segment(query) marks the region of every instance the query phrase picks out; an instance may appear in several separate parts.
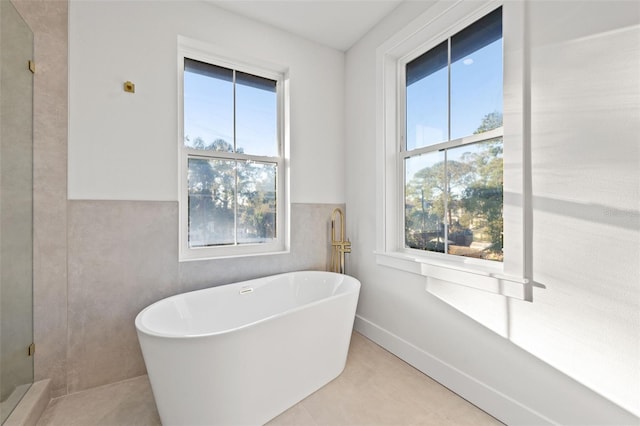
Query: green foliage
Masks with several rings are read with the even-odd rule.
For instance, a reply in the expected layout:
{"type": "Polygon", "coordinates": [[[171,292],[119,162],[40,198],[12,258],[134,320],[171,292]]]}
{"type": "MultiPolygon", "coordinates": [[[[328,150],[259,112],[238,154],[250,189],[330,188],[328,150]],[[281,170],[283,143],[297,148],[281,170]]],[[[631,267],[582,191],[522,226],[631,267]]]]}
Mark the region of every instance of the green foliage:
{"type": "Polygon", "coordinates": [[[503,125],[503,116],[502,112],[495,111],[484,116],[482,121],[480,125],[473,134],[478,134],[498,128],[503,125]]]}

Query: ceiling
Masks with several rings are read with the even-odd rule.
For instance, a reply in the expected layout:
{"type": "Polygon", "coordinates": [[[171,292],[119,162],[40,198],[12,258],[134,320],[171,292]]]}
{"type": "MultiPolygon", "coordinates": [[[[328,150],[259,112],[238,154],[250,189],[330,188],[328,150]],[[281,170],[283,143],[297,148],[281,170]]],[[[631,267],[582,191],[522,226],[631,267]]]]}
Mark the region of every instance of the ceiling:
{"type": "Polygon", "coordinates": [[[400,4],[401,0],[207,0],[213,4],[224,9],[273,26],[302,37],[333,48],[343,51],[347,50],[376,24],[400,4]]]}

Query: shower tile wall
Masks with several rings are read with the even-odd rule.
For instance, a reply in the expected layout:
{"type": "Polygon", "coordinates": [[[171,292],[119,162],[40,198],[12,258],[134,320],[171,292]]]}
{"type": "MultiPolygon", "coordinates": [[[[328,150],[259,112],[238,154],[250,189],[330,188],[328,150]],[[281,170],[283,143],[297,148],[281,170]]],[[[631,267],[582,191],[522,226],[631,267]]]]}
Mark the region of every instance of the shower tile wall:
{"type": "Polygon", "coordinates": [[[43,1],[11,0],[34,33],[34,53],[36,65],[34,80],[34,150],[33,158],[34,202],[34,245],[33,249],[34,263],[33,279],[34,301],[34,340],[37,346],[34,367],[35,380],[52,379],[52,394],[56,396],[66,393],[67,287],[67,211],[67,129],[68,103],[67,98],[68,76],[68,0],[43,1]]]}
{"type": "Polygon", "coordinates": [[[68,391],[73,392],[143,374],[144,368],[137,343],[133,321],[138,310],[157,298],[178,292],[180,288],[177,273],[177,233],[171,231],[177,225],[177,208],[174,202],[69,201],[69,208],[68,325],[69,329],[68,354],[68,391]]]}
{"type": "Polygon", "coordinates": [[[176,202],[108,201],[69,201],[68,335],[67,384],[70,393],[144,374],[145,370],[134,327],[134,318],[141,309],[159,299],[173,294],[290,270],[311,269],[327,269],[330,253],[330,217],[333,209],[345,205],[323,204],[293,204],[291,214],[291,254],[209,261],[178,263],[178,206],[176,202]]]}

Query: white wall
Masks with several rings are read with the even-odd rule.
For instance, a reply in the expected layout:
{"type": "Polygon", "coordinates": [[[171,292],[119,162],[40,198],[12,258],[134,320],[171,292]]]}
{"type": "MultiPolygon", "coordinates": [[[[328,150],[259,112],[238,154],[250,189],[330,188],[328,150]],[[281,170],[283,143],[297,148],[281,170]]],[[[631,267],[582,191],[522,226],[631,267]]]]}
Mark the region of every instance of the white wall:
{"type": "Polygon", "coordinates": [[[343,90],[344,54],[233,14],[205,2],[185,1],[87,1],[71,0],[70,5],[69,54],[70,68],[69,98],[70,102],[68,191],[70,199],[172,201],[178,198],[177,161],[177,36],[181,35],[213,44],[219,48],[289,68],[291,96],[291,201],[295,203],[344,203],[343,121],[344,117],[343,90]],[[122,86],[127,79],[136,84],[136,94],[124,93],[122,86]]]}
{"type": "Polygon", "coordinates": [[[346,111],[348,228],[353,245],[349,267],[363,283],[358,311],[358,329],[508,424],[545,423],[574,424],[638,424],[640,413],[640,179],[639,123],[640,111],[640,11],[637,2],[554,2],[529,2],[527,13],[530,51],[533,207],[533,279],[546,288],[535,288],[532,304],[445,283],[430,283],[430,292],[425,292],[425,278],[376,265],[373,251],[376,246],[376,49],[433,3],[405,2],[346,53],[346,111]]]}

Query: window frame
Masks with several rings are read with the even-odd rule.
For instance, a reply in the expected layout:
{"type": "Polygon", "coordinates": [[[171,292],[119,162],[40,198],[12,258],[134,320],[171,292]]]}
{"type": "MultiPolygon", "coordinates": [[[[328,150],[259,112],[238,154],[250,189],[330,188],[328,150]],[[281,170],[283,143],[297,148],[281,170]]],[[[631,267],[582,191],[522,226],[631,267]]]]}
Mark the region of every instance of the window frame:
{"type": "Polygon", "coordinates": [[[427,280],[434,279],[525,300],[531,300],[530,271],[530,239],[525,238],[531,221],[530,164],[528,157],[528,104],[525,41],[525,10],[521,2],[491,1],[480,2],[438,2],[380,46],[377,51],[377,183],[377,221],[376,260],[378,264],[425,276],[427,280]],[[406,63],[433,48],[500,6],[503,8],[503,122],[504,200],[504,263],[406,248],[404,244],[404,161],[403,139],[405,122],[404,102],[405,68],[406,63]]]}
{"type": "Polygon", "coordinates": [[[285,67],[269,63],[253,58],[233,54],[204,42],[178,36],[178,136],[179,222],[179,261],[202,260],[287,253],[289,249],[289,184],[288,180],[289,158],[288,135],[288,73],[285,67]],[[218,151],[209,151],[191,148],[184,144],[184,78],[185,58],[194,60],[269,79],[276,82],[277,106],[277,138],[278,152],[277,156],[254,155],[245,153],[218,151]],[[189,206],[188,163],[189,159],[214,159],[274,164],[277,168],[276,187],[276,237],[273,241],[262,243],[251,243],[198,247],[189,247],[189,206]]]}
{"type": "MultiPolygon", "coordinates": [[[[405,209],[406,199],[406,160],[430,153],[445,151],[445,169],[446,171],[447,152],[452,149],[489,141],[504,137],[503,126],[482,133],[466,135],[458,138],[450,138],[451,126],[451,67],[452,39],[458,32],[452,32],[447,38],[434,46],[418,52],[414,51],[398,60],[398,107],[399,140],[398,167],[404,178],[397,183],[402,187],[398,190],[402,195],[402,201],[398,203],[398,217],[402,219],[402,230],[406,229],[406,213],[405,209]],[[407,149],[407,91],[408,85],[406,84],[407,76],[406,70],[408,64],[442,43],[446,43],[447,49],[447,100],[448,134],[446,140],[424,146],[407,149]]],[[[420,256],[424,253],[430,253],[426,256],[433,256],[444,259],[456,258],[461,256],[448,253],[448,227],[447,218],[444,218],[444,253],[407,247],[405,231],[400,236],[402,240],[399,244],[408,253],[415,253],[420,256]]],[[[470,258],[469,263],[476,263],[491,268],[495,261],[470,258]]],[[[496,5],[495,9],[490,10],[489,14],[501,7],[501,5],[496,5]]],[[[448,184],[444,184],[448,193],[448,184]]],[[[484,14],[480,20],[488,15],[484,14]]],[[[446,209],[446,200],[445,196],[445,211],[446,209]]]]}

